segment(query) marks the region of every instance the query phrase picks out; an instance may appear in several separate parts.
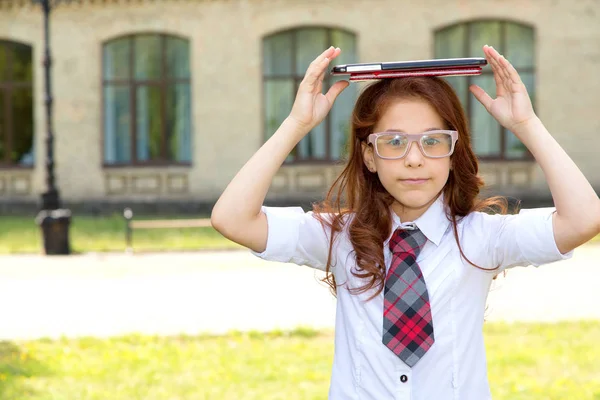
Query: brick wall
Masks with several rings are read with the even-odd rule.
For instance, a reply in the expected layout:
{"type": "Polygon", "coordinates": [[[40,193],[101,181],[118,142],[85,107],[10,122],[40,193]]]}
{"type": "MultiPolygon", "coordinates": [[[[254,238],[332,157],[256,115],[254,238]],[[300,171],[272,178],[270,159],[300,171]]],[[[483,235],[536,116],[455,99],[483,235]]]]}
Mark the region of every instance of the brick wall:
{"type": "MultiPolygon", "coordinates": [[[[486,18],[516,20],[536,27],[536,94],[540,116],[554,136],[574,159],[596,188],[600,188],[600,158],[595,153],[600,147],[600,77],[600,10],[598,1],[434,0],[420,2],[392,0],[295,1],[283,0],[224,0],[220,1],[197,1],[83,2],[59,6],[52,15],[53,87],[55,96],[56,174],[62,197],[70,202],[185,201],[213,202],[237,171],[263,142],[261,98],[262,100],[261,39],[267,34],[300,25],[321,25],[339,27],[352,31],[358,35],[358,53],[362,61],[431,58],[433,54],[433,30],[460,21],[486,18]],[[143,32],[170,33],[190,39],[192,82],[193,164],[189,167],[149,168],[102,168],[102,144],[101,46],[103,42],[123,35],[143,32]]],[[[32,170],[0,170],[0,201],[35,201],[44,189],[44,128],[41,11],[30,6],[28,2],[0,8],[0,38],[26,42],[34,47],[34,75],[36,139],[36,164],[32,170]]],[[[534,164],[482,163],[482,173],[493,189],[504,190],[516,195],[550,197],[541,170],[534,164]]],[[[275,179],[269,199],[297,197],[322,193],[337,171],[336,167],[304,166],[283,168],[275,179]]]]}

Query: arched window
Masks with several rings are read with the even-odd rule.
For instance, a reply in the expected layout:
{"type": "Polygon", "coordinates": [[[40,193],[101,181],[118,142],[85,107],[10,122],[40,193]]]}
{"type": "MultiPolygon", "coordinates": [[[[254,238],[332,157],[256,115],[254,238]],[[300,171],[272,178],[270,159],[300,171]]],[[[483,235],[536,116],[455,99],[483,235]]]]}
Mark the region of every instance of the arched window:
{"type": "MultiPolygon", "coordinates": [[[[460,23],[438,30],[435,34],[435,58],[471,57],[483,57],[482,48],[484,44],[492,45],[515,66],[525,84],[535,106],[535,44],[533,28],[515,22],[490,20],[460,23]]],[[[480,76],[452,77],[447,78],[457,92],[468,115],[473,138],[473,144],[476,154],[483,159],[524,159],[530,156],[525,146],[510,132],[502,128],[477,100],[469,93],[468,88],[470,84],[477,84],[493,96],[495,95],[495,84],[491,69],[488,65],[480,76]]]]}
{"type": "Polygon", "coordinates": [[[104,164],[109,165],[153,165],[187,163],[191,162],[191,128],[190,60],[188,40],[174,36],[159,34],[141,34],[122,37],[105,43],[103,47],[103,118],[104,140],[104,164]]]}
{"type": "Polygon", "coordinates": [[[32,57],[32,46],[12,41],[0,40],[0,166],[30,166],[34,164],[33,143],[34,131],[33,98],[32,78],[33,74],[32,57]]]}
{"type": "MultiPolygon", "coordinates": [[[[314,58],[331,45],[342,48],[342,54],[333,61],[332,65],[357,62],[356,42],[355,35],[344,30],[321,27],[303,27],[276,33],[264,38],[263,43],[263,103],[265,139],[271,136],[291,111],[299,83],[301,82],[310,63],[314,58]]],[[[350,117],[357,94],[356,85],[350,85],[338,98],[327,118],[307,135],[289,155],[287,162],[335,161],[342,157],[350,131],[350,117]]],[[[323,88],[324,93],[339,78],[326,74],[323,88]]]]}

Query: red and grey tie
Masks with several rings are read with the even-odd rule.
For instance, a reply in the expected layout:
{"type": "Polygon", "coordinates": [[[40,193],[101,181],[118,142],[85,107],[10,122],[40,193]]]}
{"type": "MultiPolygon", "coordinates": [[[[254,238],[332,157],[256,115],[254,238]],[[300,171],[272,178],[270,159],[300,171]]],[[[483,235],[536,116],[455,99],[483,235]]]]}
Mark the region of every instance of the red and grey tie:
{"type": "Polygon", "coordinates": [[[416,227],[412,230],[399,229],[395,231],[389,243],[389,247],[392,252],[392,262],[386,277],[384,293],[383,343],[410,367],[414,366],[432,346],[434,342],[433,324],[429,297],[424,279],[416,260],[420,251],[427,240],[425,235],[416,227]]]}

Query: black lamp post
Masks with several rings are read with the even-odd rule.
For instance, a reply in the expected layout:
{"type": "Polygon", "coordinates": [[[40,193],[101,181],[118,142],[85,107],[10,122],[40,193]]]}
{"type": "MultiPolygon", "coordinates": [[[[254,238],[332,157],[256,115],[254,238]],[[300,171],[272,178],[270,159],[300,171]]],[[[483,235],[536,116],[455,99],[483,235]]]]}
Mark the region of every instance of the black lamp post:
{"type": "Polygon", "coordinates": [[[34,3],[41,5],[43,13],[44,29],[44,57],[43,61],[45,82],[46,129],[45,141],[46,145],[46,158],[45,163],[46,171],[46,192],[42,193],[41,200],[41,208],[37,216],[36,221],[42,230],[45,255],[70,254],[69,227],[71,220],[71,210],[62,209],[59,192],[55,184],[54,167],[54,149],[53,116],[52,112],[53,100],[51,89],[51,66],[52,62],[50,50],[49,19],[52,3],[56,4],[57,0],[33,0],[34,3]]]}

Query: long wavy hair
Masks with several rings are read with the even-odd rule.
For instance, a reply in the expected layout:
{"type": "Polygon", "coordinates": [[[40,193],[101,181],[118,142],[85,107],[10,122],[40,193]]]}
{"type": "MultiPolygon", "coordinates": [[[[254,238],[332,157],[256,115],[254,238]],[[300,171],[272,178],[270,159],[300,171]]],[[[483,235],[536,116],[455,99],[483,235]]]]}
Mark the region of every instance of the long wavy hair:
{"type": "Polygon", "coordinates": [[[332,185],[323,201],[313,205],[314,216],[331,232],[325,280],[335,296],[336,292],[335,278],[331,272],[333,242],[348,222],[348,233],[355,254],[356,268],[352,268],[352,275],[363,279],[366,283],[358,288],[350,288],[351,293],[361,293],[377,288],[372,298],[380,294],[384,286],[385,274],[383,244],[391,233],[392,221],[391,206],[395,199],[384,188],[377,175],[369,172],[364,162],[362,143],[366,144],[369,134],[390,105],[401,99],[419,99],[428,102],[438,113],[450,129],[458,131],[458,140],[451,158],[452,165],[447,182],[442,190],[456,241],[462,257],[474,267],[484,269],[471,262],[464,254],[458,238],[457,221],[474,211],[508,213],[507,199],[498,196],[480,200],[479,193],[484,184],[478,173],[478,161],[471,147],[471,136],[466,116],[454,90],[445,80],[435,77],[408,77],[410,78],[386,79],[375,82],[364,89],[357,100],[351,117],[351,135],[348,145],[348,158],[344,169],[332,185]],[[353,218],[346,218],[351,213],[353,218]]]}

